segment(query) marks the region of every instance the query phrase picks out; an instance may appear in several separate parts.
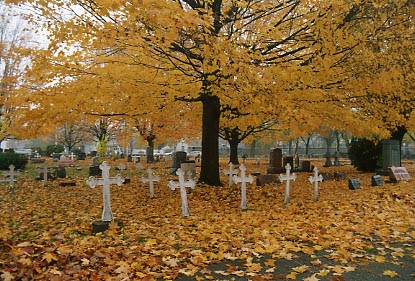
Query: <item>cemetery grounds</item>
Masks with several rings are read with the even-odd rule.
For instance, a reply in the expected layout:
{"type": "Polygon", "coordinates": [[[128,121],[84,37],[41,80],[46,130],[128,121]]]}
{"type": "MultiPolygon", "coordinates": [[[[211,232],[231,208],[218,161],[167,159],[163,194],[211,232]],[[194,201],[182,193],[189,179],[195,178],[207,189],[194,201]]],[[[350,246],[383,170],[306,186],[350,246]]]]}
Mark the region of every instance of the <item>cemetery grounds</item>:
{"type": "MultiPolygon", "coordinates": [[[[112,221],[109,230],[94,235],[91,231],[92,223],[100,220],[102,209],[102,187],[89,188],[86,184],[90,159],[76,162],[76,167],[66,168],[68,178],[76,182],[76,186],[58,186],[69,179],[50,180],[45,188],[42,181],[34,181],[39,165],[31,164],[19,175],[17,184],[12,188],[7,184],[0,184],[0,275],[2,280],[270,280],[415,280],[415,205],[414,180],[391,183],[384,177],[385,183],[379,186],[371,186],[371,173],[359,173],[343,158],[340,166],[324,168],[324,159],[311,159],[311,164],[316,165],[322,173],[343,172],[349,178],[360,178],[362,185],[360,189],[350,191],[347,179],[329,180],[319,183],[319,200],[314,202],[313,187],[308,178],[314,173],[297,173],[296,181],[291,181],[290,204],[283,205],[285,182],[263,185],[247,184],[248,211],[241,211],[241,184],[228,186],[228,177],[221,173],[223,187],[210,187],[199,184],[187,193],[190,217],[181,217],[180,191],[167,188],[169,180],[177,180],[177,176],[170,174],[171,162],[144,164],[144,169],[137,171],[134,163],[123,160],[109,161],[112,176],[119,172],[114,168],[121,163],[127,165],[127,170],[121,171],[123,176],[130,178],[131,182],[120,187],[111,184],[111,208],[120,225],[112,221]],[[143,183],[140,178],[147,175],[147,166],[162,179],[155,183],[155,198],[150,200],[148,183],[143,183]]],[[[266,173],[269,160],[246,159],[247,174],[266,173]]],[[[415,162],[402,162],[411,176],[415,174],[415,162]]],[[[227,159],[221,161],[221,169],[227,169],[227,159]]],[[[58,165],[49,160],[51,166],[58,165]]]]}

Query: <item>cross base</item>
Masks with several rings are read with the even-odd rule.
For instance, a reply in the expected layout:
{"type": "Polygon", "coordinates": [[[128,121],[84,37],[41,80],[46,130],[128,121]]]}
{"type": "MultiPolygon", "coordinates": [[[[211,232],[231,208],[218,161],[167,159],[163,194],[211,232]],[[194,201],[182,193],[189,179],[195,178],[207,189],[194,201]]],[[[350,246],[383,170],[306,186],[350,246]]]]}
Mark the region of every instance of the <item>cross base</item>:
{"type": "MultiPolygon", "coordinates": [[[[94,234],[94,235],[101,232],[105,232],[109,227],[110,221],[97,221],[92,223],[92,234],[94,234]]],[[[118,219],[114,219],[114,220],[120,228],[124,225],[122,221],[118,219]]]]}

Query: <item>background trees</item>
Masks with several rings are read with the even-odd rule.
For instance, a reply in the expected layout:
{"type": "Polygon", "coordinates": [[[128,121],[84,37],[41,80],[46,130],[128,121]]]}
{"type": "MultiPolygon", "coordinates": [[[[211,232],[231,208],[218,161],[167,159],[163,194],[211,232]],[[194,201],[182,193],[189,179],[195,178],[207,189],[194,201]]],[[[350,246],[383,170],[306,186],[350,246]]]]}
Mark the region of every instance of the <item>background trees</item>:
{"type": "MultiPolygon", "coordinates": [[[[201,118],[203,155],[199,180],[211,185],[219,185],[218,139],[220,130],[232,133],[239,132],[239,138],[254,128],[260,128],[270,120],[275,121],[280,131],[298,132],[297,136],[329,128],[335,130],[349,130],[355,135],[388,135],[388,125],[381,111],[384,98],[381,93],[401,92],[400,98],[411,103],[407,89],[411,89],[413,57],[410,52],[399,61],[403,67],[391,67],[400,54],[394,47],[403,48],[411,44],[413,36],[413,3],[409,0],[364,2],[353,0],[329,2],[323,1],[192,1],[96,1],[84,0],[39,2],[24,0],[13,2],[29,3],[38,13],[29,14],[31,20],[43,23],[50,43],[47,49],[37,52],[32,67],[27,73],[27,87],[16,95],[15,101],[19,104],[18,117],[26,126],[32,121],[48,121],[53,118],[54,123],[62,123],[70,116],[94,115],[121,118],[130,124],[149,120],[154,128],[163,127],[168,118],[158,118],[165,112],[174,112],[196,102],[201,103],[201,118]],[[379,88],[379,82],[386,73],[394,74],[388,91],[379,88]]],[[[387,116],[402,116],[395,108],[388,108],[392,113],[387,116]]],[[[194,114],[185,114],[180,117],[190,117],[194,114]]],[[[406,120],[412,120],[411,114],[406,120]]]]}

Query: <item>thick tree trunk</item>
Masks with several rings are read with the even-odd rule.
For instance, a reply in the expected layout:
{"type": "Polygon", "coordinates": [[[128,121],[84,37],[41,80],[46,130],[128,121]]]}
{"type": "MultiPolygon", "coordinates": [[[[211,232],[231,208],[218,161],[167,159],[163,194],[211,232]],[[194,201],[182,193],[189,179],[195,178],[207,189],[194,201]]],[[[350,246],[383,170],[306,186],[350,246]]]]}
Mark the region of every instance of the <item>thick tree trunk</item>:
{"type": "Polygon", "coordinates": [[[199,182],[202,183],[213,186],[222,186],[219,173],[219,131],[220,109],[220,101],[218,97],[206,95],[202,99],[203,110],[202,121],[202,153],[201,168],[199,182]]]}
{"type": "Polygon", "coordinates": [[[239,165],[238,154],[238,142],[234,141],[231,141],[229,142],[230,146],[230,162],[235,165],[239,165]]]}
{"type": "Polygon", "coordinates": [[[396,129],[396,130],[392,132],[391,133],[391,139],[394,140],[399,140],[401,146],[404,136],[407,132],[407,130],[405,126],[401,126],[397,128],[396,129]]]}

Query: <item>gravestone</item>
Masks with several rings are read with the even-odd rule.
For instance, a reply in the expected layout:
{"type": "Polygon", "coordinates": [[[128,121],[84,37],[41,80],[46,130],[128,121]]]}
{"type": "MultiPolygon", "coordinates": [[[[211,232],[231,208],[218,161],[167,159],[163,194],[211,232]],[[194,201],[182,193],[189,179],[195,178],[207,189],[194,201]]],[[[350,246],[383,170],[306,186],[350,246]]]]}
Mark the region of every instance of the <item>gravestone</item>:
{"type": "Polygon", "coordinates": [[[124,178],[119,174],[112,178],[109,177],[110,166],[104,161],[99,167],[102,171],[102,178],[96,178],[92,176],[86,181],[87,185],[94,189],[98,185],[103,185],[103,210],[102,212],[101,221],[95,222],[92,225],[93,233],[96,233],[104,231],[109,228],[109,224],[113,219],[113,214],[111,209],[110,200],[110,184],[116,184],[120,186],[124,183],[124,178]]]}
{"type": "Polygon", "coordinates": [[[333,175],[329,173],[323,173],[321,174],[323,178],[323,181],[331,180],[333,179],[333,175]]]}
{"type": "Polygon", "coordinates": [[[283,165],[285,168],[287,164],[290,164],[291,169],[294,169],[295,168],[294,163],[294,157],[292,156],[287,156],[283,157],[283,165]]]}
{"type": "Polygon", "coordinates": [[[311,166],[311,161],[307,160],[303,160],[302,162],[301,160],[301,166],[300,170],[303,172],[310,172],[312,171],[311,166]]]}
{"type": "Polygon", "coordinates": [[[349,180],[349,189],[354,190],[359,189],[361,187],[361,183],[360,179],[356,178],[352,178],[350,179],[349,180]]]}
{"type": "Polygon", "coordinates": [[[66,170],[64,166],[59,166],[56,170],[56,176],[59,178],[66,178],[67,175],[66,170]]]}
{"type": "Polygon", "coordinates": [[[401,165],[401,159],[400,142],[397,140],[385,140],[382,142],[382,146],[383,154],[382,152],[383,166],[383,170],[387,176],[390,167],[400,167],[401,165]]]}
{"type": "Polygon", "coordinates": [[[170,170],[171,175],[172,174],[175,174],[178,169],[181,168],[181,163],[187,160],[187,153],[183,151],[177,151],[172,153],[172,166],[170,170]]]}
{"type": "Polygon", "coordinates": [[[269,166],[267,170],[267,173],[270,174],[275,174],[279,173],[283,171],[282,164],[282,150],[279,148],[275,148],[273,149],[272,149],[269,155],[269,166]]]}
{"type": "Polygon", "coordinates": [[[257,175],[256,178],[256,186],[260,186],[271,183],[281,183],[278,176],[275,174],[267,174],[265,175],[257,175]]]}
{"type": "Polygon", "coordinates": [[[291,168],[290,164],[288,162],[285,167],[286,171],[286,175],[280,174],[279,178],[281,182],[286,181],[285,196],[284,200],[284,204],[289,204],[290,202],[290,180],[296,180],[296,173],[290,174],[291,168]]]}
{"type": "Polygon", "coordinates": [[[239,168],[241,172],[241,176],[239,177],[235,175],[233,177],[233,182],[237,183],[241,183],[241,209],[243,210],[247,210],[248,208],[247,204],[246,191],[246,183],[248,182],[252,184],[253,183],[253,179],[252,175],[247,176],[245,175],[246,169],[244,164],[242,164],[239,168]]]}
{"type": "Polygon", "coordinates": [[[154,197],[154,181],[160,182],[160,177],[158,176],[153,176],[153,173],[151,168],[148,168],[147,171],[148,176],[146,177],[142,176],[144,177],[141,178],[143,183],[149,182],[150,196],[151,199],[155,198],[154,197]]]}
{"type": "Polygon", "coordinates": [[[333,175],[334,179],[339,180],[345,180],[347,178],[345,173],[341,172],[335,172],[333,175]]]}
{"type": "Polygon", "coordinates": [[[93,166],[89,166],[89,176],[97,176],[101,175],[101,168],[100,170],[99,165],[91,165],[93,166]]]}
{"type": "Polygon", "coordinates": [[[314,172],[314,176],[315,177],[311,176],[309,178],[310,183],[314,184],[314,201],[318,201],[318,182],[322,182],[323,180],[323,176],[318,174],[318,168],[315,166],[313,170],[314,172]]]}
{"type": "Polygon", "coordinates": [[[196,175],[196,166],[195,161],[191,160],[185,160],[187,161],[183,161],[180,165],[180,167],[184,173],[184,176],[185,180],[194,179],[195,179],[196,175]]]}
{"type": "Polygon", "coordinates": [[[178,182],[172,181],[168,182],[168,187],[172,190],[176,190],[174,189],[178,188],[180,189],[181,201],[182,205],[181,206],[182,212],[182,216],[185,217],[190,216],[190,213],[188,205],[187,196],[187,192],[186,187],[190,187],[191,189],[195,188],[196,182],[192,179],[186,181],[184,177],[184,173],[180,168],[176,171],[176,175],[177,174],[179,179],[178,182]]]}
{"type": "Polygon", "coordinates": [[[390,171],[389,176],[390,181],[394,182],[398,182],[402,180],[406,181],[410,180],[410,176],[405,167],[390,167],[390,171]]]}
{"type": "Polygon", "coordinates": [[[371,180],[372,186],[379,186],[383,184],[383,180],[381,176],[382,175],[375,175],[373,176],[372,176],[371,180]]]}

